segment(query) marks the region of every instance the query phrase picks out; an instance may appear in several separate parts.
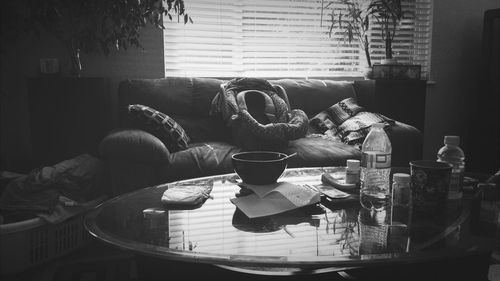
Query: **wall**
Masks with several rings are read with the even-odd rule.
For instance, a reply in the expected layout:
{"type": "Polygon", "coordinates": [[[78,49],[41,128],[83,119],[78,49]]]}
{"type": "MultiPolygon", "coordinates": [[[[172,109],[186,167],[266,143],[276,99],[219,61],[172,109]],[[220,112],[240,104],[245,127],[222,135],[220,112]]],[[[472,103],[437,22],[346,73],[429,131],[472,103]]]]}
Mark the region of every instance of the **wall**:
{"type": "Polygon", "coordinates": [[[486,10],[500,7],[500,1],[496,0],[435,0],[434,5],[431,69],[431,80],[435,81],[435,85],[429,85],[426,103],[426,114],[424,144],[424,159],[435,159],[437,150],[443,145],[443,136],[448,135],[458,135],[462,137],[462,143],[466,144],[471,136],[468,127],[471,120],[470,111],[471,102],[478,93],[478,83],[481,72],[480,64],[483,17],[486,10]]]}
{"type": "MultiPolygon", "coordinates": [[[[26,172],[35,167],[30,166],[31,158],[30,128],[26,82],[26,78],[38,76],[39,58],[58,58],[61,68],[62,75],[66,75],[69,71],[69,62],[66,51],[59,41],[47,34],[43,34],[39,37],[35,36],[22,36],[15,42],[7,42],[2,50],[0,61],[1,65],[1,114],[0,125],[1,139],[0,143],[1,169],[19,172],[26,172]]],[[[148,27],[140,34],[144,49],[130,48],[126,51],[114,51],[107,57],[97,54],[81,56],[83,68],[82,76],[87,77],[105,76],[111,78],[111,101],[115,100],[114,94],[116,90],[117,82],[125,78],[156,78],[164,76],[164,63],[162,59],[157,59],[163,57],[163,38],[161,29],[148,27]]]]}

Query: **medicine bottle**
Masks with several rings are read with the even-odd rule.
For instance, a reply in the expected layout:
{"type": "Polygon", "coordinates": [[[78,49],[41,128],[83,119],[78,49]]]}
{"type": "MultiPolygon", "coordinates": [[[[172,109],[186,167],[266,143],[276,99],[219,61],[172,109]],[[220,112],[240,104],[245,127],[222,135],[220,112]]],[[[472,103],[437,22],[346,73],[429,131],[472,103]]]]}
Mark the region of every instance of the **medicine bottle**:
{"type": "Polygon", "coordinates": [[[410,175],[405,173],[396,173],[393,175],[392,194],[392,200],[394,206],[400,206],[409,207],[411,204],[411,196],[410,179],[410,175]]]}
{"type": "Polygon", "coordinates": [[[346,184],[357,184],[359,183],[360,175],[360,160],[350,159],[347,162],[346,172],[346,176],[345,180],[346,184]]]}

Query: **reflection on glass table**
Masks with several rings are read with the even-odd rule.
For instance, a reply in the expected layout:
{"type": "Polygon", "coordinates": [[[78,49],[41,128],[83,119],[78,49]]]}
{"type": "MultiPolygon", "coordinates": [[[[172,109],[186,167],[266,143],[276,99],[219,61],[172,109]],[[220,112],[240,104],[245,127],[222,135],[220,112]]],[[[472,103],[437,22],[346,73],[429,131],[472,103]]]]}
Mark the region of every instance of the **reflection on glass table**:
{"type": "MultiPolygon", "coordinates": [[[[146,188],[111,199],[88,214],[85,223],[87,228],[95,237],[110,244],[142,254],[168,260],[211,264],[234,270],[247,270],[261,274],[278,270],[295,273],[303,271],[325,270],[336,271],[388,263],[412,263],[476,252],[489,251],[489,244],[483,245],[469,238],[470,204],[466,199],[447,206],[446,211],[436,216],[426,217],[411,212],[411,209],[389,206],[381,211],[372,211],[359,206],[359,195],[354,192],[349,197],[334,200],[322,198],[321,203],[270,216],[250,219],[230,202],[240,190],[238,177],[235,173],[176,182],[146,188]],[[212,185],[212,199],[208,199],[204,204],[190,210],[170,209],[161,203],[160,199],[167,186],[184,184],[212,185]]],[[[280,180],[298,184],[321,185],[321,174],[339,171],[339,167],[288,169],[280,180]]]]}

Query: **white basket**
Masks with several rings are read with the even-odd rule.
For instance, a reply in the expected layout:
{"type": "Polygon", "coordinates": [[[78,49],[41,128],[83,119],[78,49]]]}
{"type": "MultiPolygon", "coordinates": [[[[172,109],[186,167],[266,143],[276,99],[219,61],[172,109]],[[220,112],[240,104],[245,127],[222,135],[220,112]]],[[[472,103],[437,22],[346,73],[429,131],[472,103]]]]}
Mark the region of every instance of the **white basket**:
{"type": "Polygon", "coordinates": [[[91,236],[86,230],[83,223],[85,214],[83,213],[57,224],[49,224],[39,218],[35,218],[13,223],[0,225],[0,251],[1,255],[0,264],[0,271],[2,275],[16,273],[51,260],[68,253],[84,245],[91,240],[91,236]]]}

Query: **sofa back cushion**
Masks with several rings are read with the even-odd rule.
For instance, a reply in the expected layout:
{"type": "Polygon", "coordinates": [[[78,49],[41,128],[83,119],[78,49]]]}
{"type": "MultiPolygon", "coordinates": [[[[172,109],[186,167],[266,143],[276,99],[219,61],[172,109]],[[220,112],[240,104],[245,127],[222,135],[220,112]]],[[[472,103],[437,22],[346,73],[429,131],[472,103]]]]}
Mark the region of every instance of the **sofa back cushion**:
{"type": "MultiPolygon", "coordinates": [[[[156,79],[128,79],[121,82],[118,89],[118,102],[119,126],[124,127],[132,126],[127,115],[127,109],[129,104],[142,104],[153,108],[168,115],[182,126],[193,143],[208,141],[230,141],[230,131],[226,129],[224,122],[218,117],[209,116],[211,102],[220,89],[220,85],[230,79],[175,77],[156,79]]],[[[278,79],[269,81],[273,84],[281,85],[286,91],[292,109],[302,109],[311,118],[318,113],[343,99],[356,96],[353,86],[351,82],[311,79],[278,79]]]]}
{"type": "Polygon", "coordinates": [[[122,127],[129,127],[133,126],[127,115],[127,108],[129,104],[140,104],[152,107],[168,115],[182,126],[191,140],[191,142],[199,142],[211,140],[219,141],[228,139],[229,135],[223,123],[217,118],[209,116],[210,105],[213,98],[217,93],[220,85],[224,81],[217,79],[170,77],[172,78],[152,79],[144,79],[124,80],[119,84],[118,93],[118,105],[119,125],[122,127]]]}
{"type": "Polygon", "coordinates": [[[342,100],[351,97],[356,97],[352,82],[314,79],[281,79],[279,80],[271,80],[270,83],[281,85],[286,91],[292,109],[298,108],[303,110],[309,117],[311,117],[342,100]]]}

